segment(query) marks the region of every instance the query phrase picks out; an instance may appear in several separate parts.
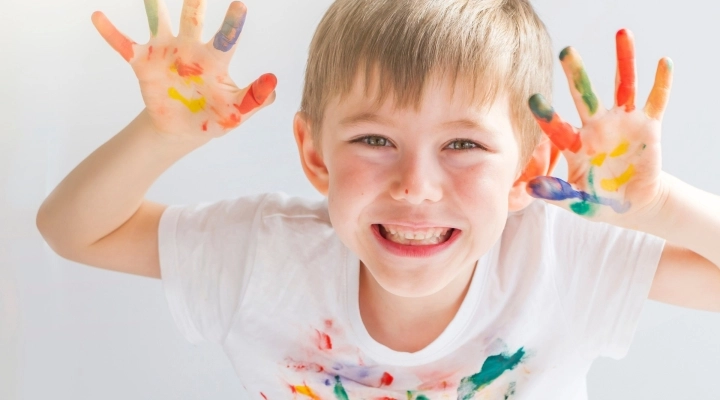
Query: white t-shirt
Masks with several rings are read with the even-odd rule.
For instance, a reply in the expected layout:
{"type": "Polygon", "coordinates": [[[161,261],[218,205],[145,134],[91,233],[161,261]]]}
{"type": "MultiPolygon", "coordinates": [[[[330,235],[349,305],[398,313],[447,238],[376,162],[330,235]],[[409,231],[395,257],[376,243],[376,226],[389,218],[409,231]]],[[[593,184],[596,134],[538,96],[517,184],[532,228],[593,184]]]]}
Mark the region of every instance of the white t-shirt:
{"type": "Polygon", "coordinates": [[[171,206],[163,213],[159,228],[159,249],[162,280],[172,316],[183,335],[192,343],[208,341],[222,345],[251,399],[411,399],[525,399],[586,400],[586,373],[597,356],[623,358],[631,342],[665,242],[651,235],[586,220],[538,200],[521,212],[510,214],[502,237],[477,264],[468,293],[452,322],[434,342],[416,353],[396,352],[373,340],[363,325],[358,306],[359,259],[338,238],[331,226],[325,201],[312,201],[275,193],[186,206],[171,206]]]}

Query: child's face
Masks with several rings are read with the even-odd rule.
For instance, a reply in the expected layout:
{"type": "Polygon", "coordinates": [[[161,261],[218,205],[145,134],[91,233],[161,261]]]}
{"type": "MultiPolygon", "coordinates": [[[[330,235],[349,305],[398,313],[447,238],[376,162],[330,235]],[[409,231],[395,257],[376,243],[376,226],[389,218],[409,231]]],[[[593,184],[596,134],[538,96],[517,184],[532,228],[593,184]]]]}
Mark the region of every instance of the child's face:
{"type": "Polygon", "coordinates": [[[358,84],[348,97],[331,103],[325,111],[322,132],[322,159],[327,170],[329,211],[332,223],[341,240],[358,255],[380,285],[386,290],[400,296],[414,297],[432,294],[446,286],[462,271],[466,271],[496,242],[504,228],[508,211],[508,194],[518,176],[519,147],[512,128],[507,98],[501,94],[494,103],[484,108],[471,106],[460,79],[453,95],[450,83],[433,80],[427,87],[420,108],[394,109],[392,97],[378,109],[363,92],[363,85],[358,84]],[[413,240],[400,238],[410,234],[431,238],[413,240]]]}

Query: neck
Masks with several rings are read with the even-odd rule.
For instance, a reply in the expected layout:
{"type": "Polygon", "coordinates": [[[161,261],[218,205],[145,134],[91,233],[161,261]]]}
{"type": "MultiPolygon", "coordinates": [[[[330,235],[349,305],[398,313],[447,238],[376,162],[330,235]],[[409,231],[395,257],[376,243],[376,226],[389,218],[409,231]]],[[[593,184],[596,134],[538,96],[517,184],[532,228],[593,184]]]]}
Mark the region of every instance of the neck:
{"type": "Polygon", "coordinates": [[[468,291],[475,268],[475,263],[470,265],[461,271],[454,280],[437,292],[427,296],[419,297],[403,297],[392,294],[379,285],[367,268],[361,262],[359,287],[360,311],[363,322],[369,334],[376,341],[396,351],[416,352],[424,348],[435,340],[447,327],[458,311],[468,291]]]}

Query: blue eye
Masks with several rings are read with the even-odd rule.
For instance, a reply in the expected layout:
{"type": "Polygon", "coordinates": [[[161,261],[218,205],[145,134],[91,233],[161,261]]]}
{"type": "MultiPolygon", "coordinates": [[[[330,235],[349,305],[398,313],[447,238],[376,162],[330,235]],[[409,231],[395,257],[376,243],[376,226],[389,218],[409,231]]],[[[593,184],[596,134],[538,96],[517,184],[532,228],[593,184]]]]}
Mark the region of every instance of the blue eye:
{"type": "Polygon", "coordinates": [[[477,148],[482,148],[482,146],[481,146],[476,143],[469,140],[461,139],[459,139],[452,142],[447,147],[453,150],[469,150],[477,148]]]}
{"type": "Polygon", "coordinates": [[[380,136],[365,136],[360,138],[359,138],[352,141],[353,143],[357,142],[361,142],[368,145],[372,147],[384,147],[389,146],[390,143],[388,139],[380,136]]]}

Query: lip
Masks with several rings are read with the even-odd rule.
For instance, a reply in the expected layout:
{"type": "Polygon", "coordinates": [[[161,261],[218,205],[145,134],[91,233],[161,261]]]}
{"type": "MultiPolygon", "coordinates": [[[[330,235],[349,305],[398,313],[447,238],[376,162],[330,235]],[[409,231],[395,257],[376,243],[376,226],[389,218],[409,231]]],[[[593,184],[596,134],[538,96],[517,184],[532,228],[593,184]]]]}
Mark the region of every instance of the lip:
{"type": "Polygon", "coordinates": [[[413,246],[396,243],[384,238],[380,233],[379,226],[378,224],[372,224],[371,228],[373,235],[382,247],[393,254],[401,257],[424,258],[433,256],[443,251],[456,242],[461,233],[460,229],[454,229],[448,240],[442,243],[431,245],[421,245],[413,246]]]}

